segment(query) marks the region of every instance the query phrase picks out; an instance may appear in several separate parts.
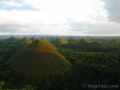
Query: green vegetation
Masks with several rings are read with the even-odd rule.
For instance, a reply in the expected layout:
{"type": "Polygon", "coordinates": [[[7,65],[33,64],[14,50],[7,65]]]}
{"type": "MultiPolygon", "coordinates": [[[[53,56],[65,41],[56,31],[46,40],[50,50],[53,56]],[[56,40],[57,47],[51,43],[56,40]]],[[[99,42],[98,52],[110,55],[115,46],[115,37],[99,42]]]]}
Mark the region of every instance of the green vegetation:
{"type": "MultiPolygon", "coordinates": [[[[63,41],[65,40],[68,42],[64,44],[60,44],[57,42],[52,42],[57,39],[58,41],[58,36],[52,37],[48,36],[41,39],[33,40],[33,42],[27,37],[25,38],[9,37],[5,38],[1,37],[0,40],[0,90],[7,90],[11,89],[24,90],[74,90],[94,90],[92,89],[99,90],[119,90],[120,88],[120,37],[97,37],[93,36],[93,37],[89,36],[83,37],[77,36],[71,37],[67,36],[59,37],[60,39],[61,37],[63,41]],[[97,87],[89,86],[92,85],[102,85],[104,86],[97,87]],[[27,44],[22,43],[25,41],[27,44]],[[50,39],[51,43],[48,41],[50,39]]],[[[34,36],[34,38],[32,39],[40,38],[34,36]]]]}
{"type": "Polygon", "coordinates": [[[0,81],[0,90],[2,90],[2,88],[5,83],[4,81],[0,81]]]}
{"type": "Polygon", "coordinates": [[[33,86],[30,84],[28,85],[27,85],[21,90],[35,90],[35,86],[33,86]]]}

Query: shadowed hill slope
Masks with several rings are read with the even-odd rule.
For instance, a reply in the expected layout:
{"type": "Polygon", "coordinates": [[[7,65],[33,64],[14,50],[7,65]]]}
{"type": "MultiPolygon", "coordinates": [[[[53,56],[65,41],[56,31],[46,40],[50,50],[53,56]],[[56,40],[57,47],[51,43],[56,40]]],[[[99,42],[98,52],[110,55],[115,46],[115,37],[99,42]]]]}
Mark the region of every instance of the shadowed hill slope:
{"type": "Polygon", "coordinates": [[[69,69],[72,65],[62,56],[56,51],[58,49],[51,44],[51,43],[44,39],[40,39],[42,40],[37,40],[27,46],[20,51],[12,58],[7,62],[10,63],[17,69],[15,70],[17,70],[24,73],[24,74],[29,75],[36,75],[34,76],[41,75],[46,75],[51,74],[57,71],[63,71],[69,69]]]}
{"type": "Polygon", "coordinates": [[[9,42],[17,42],[17,38],[15,37],[11,37],[5,41],[9,42]]]}
{"type": "Polygon", "coordinates": [[[33,42],[28,38],[26,37],[21,40],[19,42],[18,40],[18,44],[23,47],[24,47],[30,44],[31,43],[33,42]]]}
{"type": "Polygon", "coordinates": [[[90,47],[97,48],[105,48],[105,45],[98,41],[95,41],[90,43],[90,47]]]}
{"type": "Polygon", "coordinates": [[[87,49],[91,50],[89,49],[94,50],[92,49],[97,50],[101,50],[106,48],[106,46],[102,43],[100,41],[96,41],[88,40],[84,38],[81,39],[81,40],[77,42],[76,47],[79,48],[87,49]]]}
{"type": "Polygon", "coordinates": [[[67,40],[70,41],[75,41],[78,40],[74,37],[71,37],[67,40]]]}
{"type": "Polygon", "coordinates": [[[30,39],[32,40],[30,41],[34,41],[38,39],[34,37],[30,39]]]}
{"type": "Polygon", "coordinates": [[[66,39],[62,38],[58,38],[54,40],[53,39],[52,43],[59,45],[67,44],[68,42],[66,39]]]}
{"type": "Polygon", "coordinates": [[[110,42],[116,45],[118,44],[119,46],[120,42],[118,39],[112,39],[110,42]]]}
{"type": "Polygon", "coordinates": [[[76,43],[77,47],[88,47],[90,43],[90,41],[86,40],[88,39],[83,38],[79,41],[78,41],[77,45],[76,43]]]}

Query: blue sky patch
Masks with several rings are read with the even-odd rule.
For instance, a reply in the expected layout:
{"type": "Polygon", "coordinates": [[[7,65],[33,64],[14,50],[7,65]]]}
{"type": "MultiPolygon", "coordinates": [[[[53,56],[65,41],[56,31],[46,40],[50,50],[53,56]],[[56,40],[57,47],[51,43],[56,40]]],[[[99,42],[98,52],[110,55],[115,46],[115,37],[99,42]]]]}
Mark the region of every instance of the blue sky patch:
{"type": "Polygon", "coordinates": [[[10,0],[0,0],[0,10],[5,10],[9,11],[14,10],[19,10],[17,11],[22,10],[28,10],[35,11],[40,10],[36,8],[31,5],[27,4],[24,3],[23,0],[14,0],[14,3],[18,4],[22,4],[20,6],[16,6],[6,5],[5,2],[8,2],[9,4],[10,0]]]}

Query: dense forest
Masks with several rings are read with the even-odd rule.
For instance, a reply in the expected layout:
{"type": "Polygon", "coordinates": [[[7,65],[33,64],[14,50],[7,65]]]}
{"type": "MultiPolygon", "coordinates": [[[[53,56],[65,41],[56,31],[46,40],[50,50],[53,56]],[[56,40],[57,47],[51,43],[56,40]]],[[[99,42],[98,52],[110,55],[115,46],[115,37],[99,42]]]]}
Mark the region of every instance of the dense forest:
{"type": "MultiPolygon", "coordinates": [[[[120,88],[120,37],[118,36],[38,36],[40,35],[34,36],[31,35],[27,36],[6,36],[2,35],[4,36],[0,36],[0,90],[9,90],[13,89],[20,90],[68,90],[90,90],[94,89],[99,90],[119,90],[120,88]],[[42,48],[50,47],[46,49],[52,49],[56,55],[50,54],[53,55],[50,57],[54,58],[54,55],[57,59],[57,55],[62,58],[63,56],[70,64],[68,65],[72,67],[67,70],[63,71],[57,71],[51,74],[44,75],[38,76],[40,75],[27,75],[23,73],[20,71],[16,70],[14,66],[8,63],[9,60],[14,56],[19,54],[21,50],[25,48],[29,45],[39,39],[46,40],[42,47],[39,43],[39,45],[42,48]],[[53,49],[54,47],[56,51],[54,51],[53,49]]],[[[44,55],[43,60],[45,56],[47,61],[47,55],[44,55]]],[[[55,68],[59,68],[57,67],[52,67],[52,71],[55,68]]],[[[30,55],[26,54],[26,58],[30,55]]],[[[56,65],[60,65],[57,63],[55,59],[56,65]]],[[[29,48],[33,47],[34,46],[29,46],[29,48]]],[[[47,63],[49,64],[49,60],[47,63]]],[[[36,47],[38,46],[37,44],[36,47]]],[[[59,62],[62,63],[64,62],[59,62]]]]}

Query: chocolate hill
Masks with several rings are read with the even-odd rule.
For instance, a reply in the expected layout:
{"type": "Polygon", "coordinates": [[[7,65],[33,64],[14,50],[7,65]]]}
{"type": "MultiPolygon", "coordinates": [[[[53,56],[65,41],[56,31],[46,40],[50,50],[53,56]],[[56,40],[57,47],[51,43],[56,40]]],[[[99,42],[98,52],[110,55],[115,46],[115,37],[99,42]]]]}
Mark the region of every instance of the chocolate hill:
{"type": "Polygon", "coordinates": [[[118,44],[119,46],[120,42],[118,39],[112,39],[110,42],[116,45],[118,44]]]}
{"type": "Polygon", "coordinates": [[[60,45],[67,44],[68,42],[66,39],[62,38],[57,38],[51,42],[58,45],[60,45]]]}
{"type": "Polygon", "coordinates": [[[91,41],[86,40],[88,39],[83,38],[82,39],[78,41],[77,46],[78,47],[88,47],[91,42],[91,41]]]}
{"type": "Polygon", "coordinates": [[[38,39],[34,37],[30,39],[32,40],[30,41],[34,41],[38,39]]]}
{"type": "Polygon", "coordinates": [[[94,41],[88,40],[84,38],[83,38],[79,41],[78,42],[76,45],[76,47],[82,48],[80,47],[85,48],[97,48],[95,49],[100,48],[105,48],[105,45],[103,44],[99,41],[94,41]]]}
{"type": "Polygon", "coordinates": [[[11,42],[17,42],[18,41],[16,37],[10,37],[10,38],[6,40],[6,41],[10,43],[11,42]]]}
{"type": "Polygon", "coordinates": [[[103,44],[99,41],[94,41],[90,43],[90,47],[95,48],[105,48],[105,45],[103,44]]]}
{"type": "Polygon", "coordinates": [[[61,55],[56,51],[57,49],[56,47],[51,44],[51,43],[44,39],[40,39],[42,40],[37,40],[27,46],[20,51],[13,57],[7,62],[10,63],[17,69],[15,70],[17,70],[21,72],[24,72],[22,73],[28,75],[32,76],[35,75],[33,76],[45,75],[52,74],[57,71],[62,71],[70,69],[70,68],[72,65],[61,55]]]}
{"type": "Polygon", "coordinates": [[[18,41],[18,44],[22,47],[24,47],[30,44],[31,43],[33,42],[28,38],[26,37],[18,41]]]}

